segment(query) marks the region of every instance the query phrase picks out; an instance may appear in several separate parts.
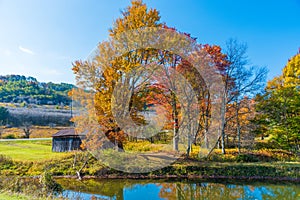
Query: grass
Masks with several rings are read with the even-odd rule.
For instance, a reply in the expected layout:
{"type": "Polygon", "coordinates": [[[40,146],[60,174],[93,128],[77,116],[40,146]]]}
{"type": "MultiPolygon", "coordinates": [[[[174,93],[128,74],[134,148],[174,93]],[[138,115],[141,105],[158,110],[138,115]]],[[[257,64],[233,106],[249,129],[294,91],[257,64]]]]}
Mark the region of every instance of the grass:
{"type": "MultiPolygon", "coordinates": [[[[195,179],[202,177],[208,177],[218,179],[222,178],[239,180],[240,177],[251,180],[251,177],[266,177],[273,178],[277,181],[283,178],[295,179],[299,180],[300,170],[300,160],[289,152],[282,150],[261,149],[249,152],[243,150],[244,154],[253,156],[258,159],[254,162],[248,160],[247,157],[241,159],[241,161],[237,161],[238,154],[237,149],[227,149],[227,155],[222,155],[220,150],[216,149],[210,159],[195,159],[198,152],[199,147],[193,147],[192,155],[192,159],[180,159],[170,166],[145,174],[129,174],[107,168],[96,159],[91,158],[86,166],[82,171],[82,175],[90,176],[103,177],[109,176],[114,177],[119,176],[123,178],[136,176],[139,178],[166,178],[171,177],[195,179]]],[[[42,174],[46,171],[55,176],[74,176],[83,164],[86,157],[86,152],[57,153],[51,152],[51,140],[39,140],[29,141],[16,141],[0,142],[0,175],[5,177],[22,176],[37,176],[42,174]]],[[[169,151],[171,146],[143,141],[136,142],[127,142],[124,146],[126,151],[148,153],[152,152],[159,153],[162,151],[169,151]]],[[[29,192],[22,194],[14,193],[14,190],[9,189],[4,192],[0,190],[0,200],[17,200],[38,199],[29,192]]],[[[38,189],[30,187],[30,191],[40,191],[38,189]]],[[[39,199],[52,199],[40,197],[39,199]]],[[[2,184],[10,187],[10,184],[2,184]]]]}
{"type": "MultiPolygon", "coordinates": [[[[215,150],[210,158],[200,159],[192,158],[198,154],[195,148],[191,159],[178,159],[173,165],[149,174],[158,175],[194,175],[199,175],[249,176],[292,177],[299,178],[300,170],[300,160],[296,157],[288,152],[281,150],[260,150],[250,152],[240,159],[236,149],[228,149],[226,155],[222,155],[220,150],[215,150]],[[253,161],[253,157],[258,159],[253,161]]],[[[54,175],[75,175],[77,170],[83,165],[86,152],[55,153],[51,151],[51,140],[38,140],[36,141],[18,141],[0,142],[0,174],[5,175],[17,175],[34,176],[38,175],[47,169],[54,175]],[[76,167],[74,167],[74,160],[76,154],[76,167]],[[1,160],[1,155],[5,156],[1,160]]],[[[136,146],[132,143],[128,143],[124,146],[128,153],[138,152],[149,153],[155,155],[160,154],[164,150],[163,144],[152,144],[146,141],[138,142],[136,146]]],[[[109,174],[118,174],[120,173],[112,169],[107,169],[97,160],[93,158],[89,161],[87,166],[82,171],[83,175],[88,175],[95,176],[109,174]]],[[[136,163],[132,162],[133,167],[136,163]]]]}
{"type": "Polygon", "coordinates": [[[35,198],[31,196],[29,196],[22,194],[17,194],[5,193],[1,193],[0,196],[0,200],[30,200],[37,199],[39,198],[35,198]]]}
{"type": "MultiPolygon", "coordinates": [[[[0,154],[5,155],[11,157],[15,161],[39,161],[48,160],[56,158],[62,158],[71,153],[58,153],[52,152],[51,147],[51,139],[47,140],[27,141],[16,141],[0,142],[0,154]]],[[[236,162],[234,161],[258,162],[283,161],[281,162],[298,161],[299,163],[300,159],[295,155],[291,155],[288,151],[267,149],[257,150],[248,151],[244,150],[243,155],[246,154],[246,157],[239,157],[237,149],[227,149],[227,154],[223,155],[221,154],[221,150],[216,149],[208,160],[214,162],[236,162]]],[[[171,152],[172,148],[170,145],[162,144],[155,144],[148,141],[139,141],[137,142],[127,142],[124,146],[125,152],[147,152],[151,153],[166,152],[171,152]]],[[[199,151],[199,147],[194,146],[191,153],[191,157],[197,159],[199,151]]]]}
{"type": "Polygon", "coordinates": [[[52,159],[65,156],[69,154],[67,153],[58,153],[52,152],[51,147],[51,140],[39,140],[35,141],[16,141],[0,142],[0,154],[5,155],[10,157],[15,161],[40,161],[52,159]]]}

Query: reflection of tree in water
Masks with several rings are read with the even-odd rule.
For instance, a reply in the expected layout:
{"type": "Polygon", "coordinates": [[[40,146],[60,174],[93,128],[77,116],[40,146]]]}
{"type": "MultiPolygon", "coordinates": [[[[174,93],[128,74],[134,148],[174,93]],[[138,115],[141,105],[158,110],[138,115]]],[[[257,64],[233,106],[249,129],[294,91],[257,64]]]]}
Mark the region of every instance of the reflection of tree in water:
{"type": "Polygon", "coordinates": [[[103,180],[99,179],[86,179],[79,181],[80,180],[70,179],[58,179],[57,182],[62,185],[65,190],[80,191],[81,193],[85,193],[104,196],[109,197],[112,199],[120,200],[124,200],[124,189],[127,188],[132,189],[136,186],[138,185],[142,185],[150,183],[150,181],[143,181],[119,179],[114,179],[106,180],[108,179],[103,180]]]}
{"type": "MultiPolygon", "coordinates": [[[[161,187],[159,197],[165,199],[169,200],[200,199],[216,199],[220,200],[235,199],[272,199],[289,200],[300,199],[300,188],[295,185],[281,186],[278,185],[262,186],[258,183],[257,186],[225,184],[217,183],[161,183],[156,185],[161,187]]],[[[262,185],[266,185],[263,182],[262,185]]]]}
{"type": "Polygon", "coordinates": [[[143,196],[142,191],[135,190],[137,186],[151,184],[155,183],[160,190],[156,197],[168,200],[202,200],[211,199],[215,200],[242,199],[250,199],[293,200],[300,199],[300,189],[299,185],[277,185],[266,183],[251,183],[251,185],[218,183],[186,183],[177,182],[161,183],[160,181],[146,180],[135,180],[115,179],[111,180],[103,179],[87,179],[80,181],[73,179],[58,179],[57,182],[61,184],[65,190],[79,191],[83,193],[106,196],[111,199],[122,200],[127,199],[123,192],[126,190],[133,190],[138,193],[137,195],[143,196]]]}
{"type": "Polygon", "coordinates": [[[166,199],[170,200],[197,199],[208,199],[212,198],[217,199],[237,199],[241,197],[243,195],[244,191],[242,187],[242,186],[227,185],[216,183],[188,183],[190,184],[184,183],[164,183],[160,184],[157,184],[162,187],[160,192],[159,195],[160,197],[166,199]]]}
{"type": "Polygon", "coordinates": [[[300,185],[290,185],[286,184],[288,185],[282,185],[279,186],[277,185],[263,187],[270,192],[267,193],[269,194],[264,194],[262,195],[263,199],[274,200],[293,200],[300,199],[300,185]]]}
{"type": "Polygon", "coordinates": [[[88,179],[80,181],[79,180],[69,179],[58,179],[57,182],[58,182],[62,185],[65,190],[79,191],[83,193],[102,195],[108,197],[120,200],[124,199],[123,188],[124,188],[126,184],[127,183],[123,181],[119,181],[109,180],[101,181],[93,179],[88,179]]]}

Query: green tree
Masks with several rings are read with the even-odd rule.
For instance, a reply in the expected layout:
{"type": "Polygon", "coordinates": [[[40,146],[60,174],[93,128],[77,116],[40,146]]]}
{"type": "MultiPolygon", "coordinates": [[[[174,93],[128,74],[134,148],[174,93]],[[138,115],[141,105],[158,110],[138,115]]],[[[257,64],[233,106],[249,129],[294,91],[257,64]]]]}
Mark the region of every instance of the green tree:
{"type": "Polygon", "coordinates": [[[5,121],[7,120],[9,113],[8,109],[4,107],[0,106],[0,121],[6,122],[5,121]]]}
{"type": "Polygon", "coordinates": [[[0,102],[7,102],[18,103],[25,102],[29,104],[53,104],[60,105],[62,102],[65,106],[69,104],[71,100],[68,97],[66,93],[74,87],[72,84],[63,83],[59,84],[38,82],[35,78],[31,77],[27,77],[18,75],[8,75],[6,76],[0,76],[0,91],[1,95],[0,98],[0,102]]]}
{"type": "Polygon", "coordinates": [[[266,133],[272,135],[272,139],[283,148],[289,150],[300,151],[300,90],[299,86],[300,80],[299,71],[300,61],[299,63],[300,54],[298,54],[292,58],[283,69],[283,74],[280,76],[274,78],[273,80],[269,81],[265,90],[265,94],[261,96],[257,96],[257,102],[258,100],[257,109],[260,113],[260,114],[257,120],[260,126],[259,129],[264,130],[262,127],[267,127],[266,133]]]}

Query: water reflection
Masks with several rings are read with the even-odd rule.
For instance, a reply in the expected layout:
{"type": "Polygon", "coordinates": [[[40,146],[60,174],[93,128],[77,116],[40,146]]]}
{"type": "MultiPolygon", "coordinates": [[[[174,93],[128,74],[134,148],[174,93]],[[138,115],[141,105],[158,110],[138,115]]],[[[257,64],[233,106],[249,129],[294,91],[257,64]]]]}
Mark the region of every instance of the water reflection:
{"type": "Polygon", "coordinates": [[[276,199],[280,200],[287,199],[291,200],[300,199],[300,191],[299,186],[293,185],[284,185],[286,186],[278,185],[273,185],[262,183],[251,185],[224,184],[218,183],[190,183],[186,184],[182,183],[163,183],[158,185],[162,186],[161,191],[160,189],[159,197],[166,199],[172,199],[176,200],[189,199],[222,199],[226,200],[231,199],[276,199]]]}
{"type": "Polygon", "coordinates": [[[59,179],[58,181],[67,191],[63,194],[71,199],[81,197],[77,199],[105,199],[128,200],[140,199],[149,200],[165,199],[168,200],[207,200],[213,199],[217,200],[242,199],[247,199],[294,200],[300,199],[300,185],[290,184],[278,184],[262,183],[238,184],[203,182],[194,183],[182,182],[169,182],[145,180],[102,180],[92,179],[80,181],[69,179],[59,179]]]}

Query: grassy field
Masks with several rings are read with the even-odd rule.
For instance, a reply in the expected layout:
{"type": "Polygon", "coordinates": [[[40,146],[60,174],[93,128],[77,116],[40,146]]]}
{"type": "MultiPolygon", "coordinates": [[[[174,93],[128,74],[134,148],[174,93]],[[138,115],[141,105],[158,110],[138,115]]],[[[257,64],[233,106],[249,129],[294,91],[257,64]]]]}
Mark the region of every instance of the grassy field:
{"type": "Polygon", "coordinates": [[[56,153],[52,152],[51,147],[51,140],[40,140],[42,141],[36,140],[38,141],[16,141],[0,142],[0,154],[8,156],[12,158],[13,160],[18,161],[40,161],[47,160],[60,157],[63,157],[69,153],[56,153]]]}
{"type": "MultiPolygon", "coordinates": [[[[187,174],[194,175],[207,175],[244,176],[299,177],[300,164],[298,155],[291,155],[289,152],[281,150],[258,150],[246,153],[238,156],[237,149],[228,149],[226,155],[222,155],[220,150],[215,150],[211,157],[207,159],[201,160],[196,159],[197,150],[195,147],[191,159],[180,159],[171,166],[153,173],[155,175],[164,175],[168,174],[179,175],[187,174]]],[[[0,174],[7,175],[21,174],[22,175],[37,175],[43,172],[45,168],[49,168],[54,175],[75,175],[77,170],[83,165],[86,152],[55,153],[51,151],[51,140],[36,140],[32,141],[4,141],[0,142],[0,154],[8,157],[7,161],[5,157],[0,160],[0,174]],[[76,154],[76,167],[74,167],[74,160],[76,154]],[[10,157],[14,162],[13,163],[9,161],[10,157]]],[[[153,152],[152,154],[159,154],[163,144],[152,144],[146,141],[134,143],[130,142],[125,145],[125,150],[131,152],[145,152],[143,153],[153,152]]],[[[101,174],[105,166],[92,157],[87,167],[82,170],[83,174],[92,176],[101,174]]],[[[118,173],[111,169],[110,173],[118,173]]]]}
{"type": "MultiPolygon", "coordinates": [[[[36,161],[49,160],[55,158],[62,158],[73,153],[55,153],[51,151],[52,142],[50,138],[49,140],[25,141],[5,141],[0,142],[0,154],[11,157],[14,161],[36,161]]],[[[231,162],[247,160],[247,162],[272,162],[276,161],[287,162],[300,162],[299,157],[295,154],[291,154],[290,152],[283,150],[271,149],[253,150],[251,151],[243,150],[243,154],[247,154],[246,157],[239,156],[237,149],[227,149],[227,154],[223,156],[220,149],[215,149],[209,160],[216,162],[231,162]]],[[[172,148],[170,145],[162,144],[154,144],[147,141],[140,141],[138,142],[128,142],[124,144],[124,148],[126,152],[132,152],[157,153],[162,151],[167,152],[171,152],[172,148]]],[[[199,146],[193,146],[191,154],[191,158],[197,159],[199,151],[199,146]]]]}
{"type": "MultiPolygon", "coordinates": [[[[15,194],[11,196],[7,193],[1,194],[1,183],[2,177],[26,177],[41,176],[46,172],[54,176],[75,176],[80,169],[82,177],[87,176],[101,178],[131,178],[166,179],[173,178],[178,179],[201,180],[205,179],[224,180],[242,180],[255,181],[259,180],[276,181],[290,181],[299,183],[300,165],[299,160],[285,151],[273,150],[265,150],[257,152],[253,152],[240,160],[236,149],[227,150],[228,154],[224,157],[218,149],[214,152],[210,159],[205,159],[201,160],[193,158],[187,159],[183,157],[171,165],[155,171],[147,173],[128,174],[108,167],[87,153],[81,151],[66,153],[53,153],[51,150],[51,140],[40,140],[36,141],[18,141],[0,142],[0,200],[5,199],[35,199],[30,197],[15,194]],[[85,164],[88,157],[88,165],[85,164]]],[[[133,151],[147,152],[152,151],[160,154],[159,150],[162,144],[152,144],[146,141],[143,141],[136,144],[129,143],[124,146],[127,151],[133,151]]],[[[139,164],[137,168],[136,159],[129,163],[127,169],[136,168],[141,171],[144,167],[148,168],[152,164],[147,161],[139,164]]],[[[2,186],[2,191],[10,192],[14,192],[9,184],[2,186]]]]}
{"type": "MultiPolygon", "coordinates": [[[[31,133],[30,138],[49,138],[54,134],[60,130],[66,128],[64,127],[56,127],[52,128],[45,126],[33,126],[31,130],[31,133]]],[[[13,135],[16,138],[22,138],[24,135],[24,133],[22,129],[20,128],[4,128],[2,136],[4,138],[9,135],[13,135]]]]}

